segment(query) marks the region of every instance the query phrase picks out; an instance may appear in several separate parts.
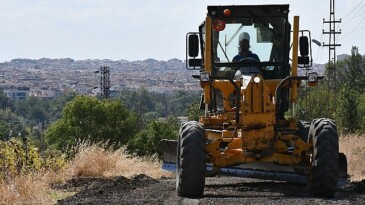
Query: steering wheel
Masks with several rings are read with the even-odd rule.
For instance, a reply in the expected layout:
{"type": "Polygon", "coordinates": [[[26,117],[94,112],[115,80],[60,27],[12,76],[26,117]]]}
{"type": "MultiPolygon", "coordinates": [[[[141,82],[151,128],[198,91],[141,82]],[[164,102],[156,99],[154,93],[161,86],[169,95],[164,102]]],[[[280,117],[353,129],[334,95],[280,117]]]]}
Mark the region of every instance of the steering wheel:
{"type": "Polygon", "coordinates": [[[241,59],[240,58],[239,62],[242,62],[251,63],[249,62],[254,63],[258,63],[260,62],[256,59],[251,57],[246,57],[241,59]]]}
{"type": "MultiPolygon", "coordinates": [[[[258,73],[262,74],[262,70],[261,66],[257,65],[252,65],[254,66],[249,65],[251,66],[243,66],[238,69],[239,70],[242,72],[244,72],[246,69],[246,72],[251,73],[258,73]]],[[[258,63],[260,62],[256,59],[251,57],[245,57],[247,58],[243,58],[239,60],[240,64],[241,62],[246,63],[258,63]]]]}

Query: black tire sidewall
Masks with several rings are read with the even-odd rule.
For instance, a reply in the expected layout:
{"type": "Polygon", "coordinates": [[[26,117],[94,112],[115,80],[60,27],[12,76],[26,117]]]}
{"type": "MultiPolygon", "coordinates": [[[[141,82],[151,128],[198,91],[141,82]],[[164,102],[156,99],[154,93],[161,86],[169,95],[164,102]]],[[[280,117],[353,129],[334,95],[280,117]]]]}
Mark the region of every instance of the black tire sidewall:
{"type": "Polygon", "coordinates": [[[337,129],[333,120],[324,118],[320,118],[312,121],[309,132],[308,142],[314,146],[311,148],[313,173],[308,179],[308,191],[310,195],[329,198],[334,197],[337,189],[337,183],[339,167],[339,149],[337,129]]]}
{"type": "Polygon", "coordinates": [[[187,197],[192,198],[198,198],[202,196],[204,192],[205,181],[206,165],[206,143],[204,129],[200,123],[195,121],[191,121],[182,125],[180,131],[180,135],[178,145],[177,156],[176,189],[179,196],[187,197]]]}

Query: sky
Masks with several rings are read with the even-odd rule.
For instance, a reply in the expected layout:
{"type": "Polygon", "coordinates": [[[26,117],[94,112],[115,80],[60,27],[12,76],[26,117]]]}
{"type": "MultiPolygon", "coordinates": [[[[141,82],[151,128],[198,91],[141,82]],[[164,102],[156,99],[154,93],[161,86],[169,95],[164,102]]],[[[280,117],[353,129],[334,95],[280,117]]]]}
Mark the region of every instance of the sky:
{"type": "MultiPolygon", "coordinates": [[[[31,59],[48,58],[72,58],[77,60],[96,59],[127,60],[131,61],[152,58],[159,60],[168,60],[174,58],[185,59],[185,39],[186,33],[198,30],[198,26],[205,18],[207,12],[206,5],[234,5],[265,4],[290,4],[290,22],[295,14],[300,16],[300,29],[306,29],[311,31],[312,38],[322,42],[328,43],[328,35],[323,35],[322,30],[329,30],[328,24],[323,24],[323,19],[330,20],[330,0],[235,0],[132,0],[0,0],[0,62],[9,61],[16,58],[27,58],[31,59]]],[[[336,30],[341,29],[342,34],[335,37],[342,46],[337,48],[337,54],[350,54],[352,46],[358,46],[361,54],[365,54],[365,36],[360,34],[365,34],[365,0],[336,0],[335,7],[336,19],[342,19],[341,23],[336,25],[336,30]]],[[[328,48],[313,44],[313,58],[315,63],[324,63],[328,61],[328,48]]]]}

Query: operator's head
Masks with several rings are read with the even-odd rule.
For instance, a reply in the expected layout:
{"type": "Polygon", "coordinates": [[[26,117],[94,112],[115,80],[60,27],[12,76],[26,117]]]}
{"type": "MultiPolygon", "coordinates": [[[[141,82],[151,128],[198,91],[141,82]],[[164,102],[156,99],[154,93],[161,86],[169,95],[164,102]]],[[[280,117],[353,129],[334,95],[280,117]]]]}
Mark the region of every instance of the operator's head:
{"type": "Polygon", "coordinates": [[[248,33],[246,32],[244,32],[240,34],[239,38],[239,42],[240,50],[243,52],[247,52],[249,50],[250,46],[249,41],[250,43],[250,37],[248,33]]]}

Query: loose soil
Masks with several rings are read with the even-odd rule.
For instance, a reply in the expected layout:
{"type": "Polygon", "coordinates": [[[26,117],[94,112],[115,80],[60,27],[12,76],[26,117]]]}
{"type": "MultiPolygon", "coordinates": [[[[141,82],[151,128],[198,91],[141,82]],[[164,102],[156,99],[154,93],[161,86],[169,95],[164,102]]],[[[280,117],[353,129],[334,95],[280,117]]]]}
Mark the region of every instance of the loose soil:
{"type": "Polygon", "coordinates": [[[219,177],[207,178],[204,195],[201,199],[193,199],[178,197],[175,190],[175,179],[165,178],[156,180],[145,175],[138,175],[132,178],[118,177],[109,179],[95,178],[84,178],[72,179],[61,185],[54,185],[53,188],[59,191],[76,192],[76,194],[66,199],[60,200],[56,203],[62,205],[103,204],[179,204],[183,205],[210,204],[310,204],[365,204],[365,181],[349,183],[339,189],[334,199],[316,198],[307,195],[305,186],[291,183],[243,178],[231,177],[219,177]]]}

